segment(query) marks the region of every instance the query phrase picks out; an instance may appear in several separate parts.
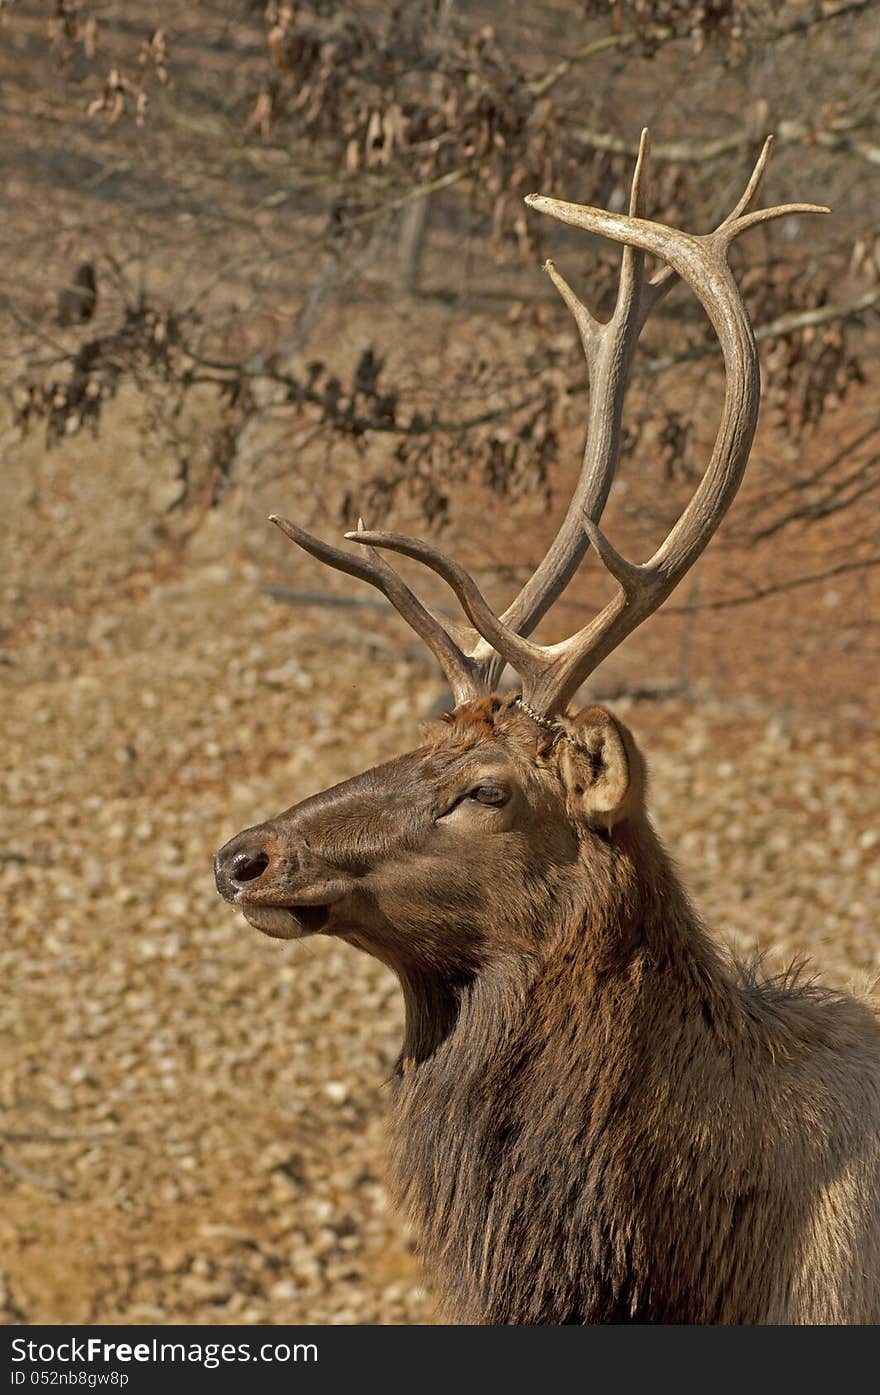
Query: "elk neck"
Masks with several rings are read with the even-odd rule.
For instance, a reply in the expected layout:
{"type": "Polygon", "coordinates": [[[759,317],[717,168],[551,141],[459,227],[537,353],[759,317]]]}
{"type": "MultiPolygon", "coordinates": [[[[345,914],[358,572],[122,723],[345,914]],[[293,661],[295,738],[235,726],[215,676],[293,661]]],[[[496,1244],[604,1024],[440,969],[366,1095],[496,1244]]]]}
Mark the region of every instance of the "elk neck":
{"type": "Polygon", "coordinates": [[[729,988],[719,953],[704,931],[648,818],[640,815],[591,847],[589,865],[542,888],[532,888],[529,900],[533,921],[528,935],[517,929],[514,915],[506,942],[468,971],[451,977],[441,964],[433,972],[421,964],[393,964],[402,986],[405,1008],[404,1040],[394,1077],[421,1087],[460,1053],[476,1077],[499,1047],[529,1035],[538,1009],[574,1021],[588,1020],[601,1010],[604,1000],[618,996],[622,983],[642,980],[646,973],[679,980],[685,1000],[698,995],[707,1012],[718,1012],[729,988]]]}

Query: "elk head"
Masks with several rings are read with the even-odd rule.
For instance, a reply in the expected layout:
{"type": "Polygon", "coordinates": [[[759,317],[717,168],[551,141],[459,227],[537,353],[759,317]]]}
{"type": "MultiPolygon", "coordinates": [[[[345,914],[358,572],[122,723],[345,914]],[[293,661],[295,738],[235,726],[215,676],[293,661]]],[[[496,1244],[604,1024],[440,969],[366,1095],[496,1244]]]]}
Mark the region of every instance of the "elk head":
{"type": "Polygon", "coordinates": [[[628,733],[603,708],[591,707],[549,729],[525,711],[517,697],[495,695],[465,703],[431,724],[420,748],[305,800],[260,826],[240,832],[217,856],[219,890],[260,930],[284,939],[321,931],[342,936],[398,968],[470,974],[486,956],[510,947],[512,937],[525,947],[569,908],[580,911],[591,896],[582,874],[584,859],[598,860],[594,844],[606,843],[615,825],[640,813],[643,776],[641,759],[628,733]],[[491,945],[492,925],[499,926],[499,945],[491,945]]]}
{"type": "Polygon", "coordinates": [[[591,389],[584,467],[563,524],[541,563],[504,615],[495,615],[472,579],[458,564],[424,541],[360,527],[345,536],[361,545],[360,553],[334,548],[280,517],[272,521],[315,558],[377,586],[433,651],[454,691],[455,710],[430,727],[420,748],[297,804],[276,818],[237,835],[216,856],[217,888],[260,930],[286,939],[317,931],[341,936],[393,966],[404,984],[467,981],[489,960],[534,953],[561,922],[602,914],[621,927],[608,898],[627,899],[621,871],[644,826],[644,772],[640,756],[627,730],[601,707],[570,714],[569,701],[589,673],[668,596],[707,545],[739,488],[754,434],[760,396],[755,339],[726,255],[739,233],[785,214],[828,211],[805,204],[747,212],[770,154],[768,139],[742,198],[714,232],[696,237],[641,217],[641,185],[648,144],[643,132],[627,216],[530,195],[530,207],[624,245],[617,307],[605,325],[595,320],[551,263],[546,268],[576,320],[587,361],[591,389]],[[718,336],[726,367],[726,390],[716,442],[703,479],[681,517],[649,561],[637,566],[622,558],[597,526],[618,462],[623,399],[635,346],[648,315],[678,276],[700,299],[718,336]],[[555,645],[541,646],[527,637],[573,576],[590,544],[619,586],[611,602],[579,632],[555,645]],[[471,625],[453,624],[427,609],[377,549],[390,549],[428,565],[452,587],[471,625]],[[493,691],[506,662],[522,677],[522,694],[501,699],[493,691]],[[646,252],[667,263],[651,279],[643,271],[646,252]]]}

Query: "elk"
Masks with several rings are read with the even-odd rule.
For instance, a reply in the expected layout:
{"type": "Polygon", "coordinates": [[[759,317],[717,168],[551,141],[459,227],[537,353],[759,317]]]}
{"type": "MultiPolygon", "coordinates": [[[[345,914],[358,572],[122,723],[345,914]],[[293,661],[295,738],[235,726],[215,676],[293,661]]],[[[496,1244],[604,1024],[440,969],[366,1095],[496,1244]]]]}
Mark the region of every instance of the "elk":
{"type": "Polygon", "coordinates": [[[817,986],[794,971],[772,979],[727,957],[703,926],[646,814],[646,765],[628,729],[603,707],[571,708],[572,696],[595,667],[664,601],[706,546],[738,490],[752,443],[760,394],[755,338],[726,254],[740,233],[787,214],[828,212],[808,204],[749,210],[770,153],[768,139],[740,202],[712,233],[696,237],[643,218],[641,193],[648,144],[643,133],[627,214],[617,214],[534,195],[525,201],[537,211],[623,245],[619,290],[611,320],[599,324],[554,266],[546,268],[577,323],[591,379],[584,466],[564,521],[548,552],[504,615],[496,616],[467,572],[427,542],[358,526],[356,553],[330,546],[280,517],[272,521],[316,559],[377,586],[433,651],[452,688],[455,707],[429,726],[419,748],[309,798],[225,844],[216,859],[217,888],[255,927],[275,938],[333,935],[390,965],[401,983],[405,1007],[404,1041],[391,1086],[391,1164],[397,1201],[414,1221],[424,1262],[451,1320],[489,1324],[697,1323],[866,1323],[880,1321],[880,1023],[867,1002],[817,986]],[[678,277],[688,284],[707,312],[725,357],[726,390],[717,437],[704,478],[678,521],[649,561],[637,566],[621,556],[598,526],[618,459],[622,405],[635,345],[647,316],[678,277]],[[590,545],[618,585],[613,599],[579,633],[542,646],[527,637],[572,577],[590,545]],[[378,549],[394,550],[435,570],[455,592],[471,625],[452,623],[425,607],[378,549]],[[495,691],[505,663],[521,677],[521,691],[503,696],[495,691]],[[666,264],[649,278],[646,253],[666,264]]]}

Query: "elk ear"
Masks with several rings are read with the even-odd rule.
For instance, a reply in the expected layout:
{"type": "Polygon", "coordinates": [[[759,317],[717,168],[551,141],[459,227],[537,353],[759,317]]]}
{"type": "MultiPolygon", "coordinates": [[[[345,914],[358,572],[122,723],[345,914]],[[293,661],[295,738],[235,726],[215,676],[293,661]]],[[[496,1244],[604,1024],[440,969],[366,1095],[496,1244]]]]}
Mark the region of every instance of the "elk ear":
{"type": "Polygon", "coordinates": [[[568,793],[569,807],[575,817],[585,818],[588,823],[607,829],[639,811],[643,803],[645,778],[644,761],[629,731],[604,708],[592,705],[564,722],[567,738],[557,744],[559,771],[568,793]]]}

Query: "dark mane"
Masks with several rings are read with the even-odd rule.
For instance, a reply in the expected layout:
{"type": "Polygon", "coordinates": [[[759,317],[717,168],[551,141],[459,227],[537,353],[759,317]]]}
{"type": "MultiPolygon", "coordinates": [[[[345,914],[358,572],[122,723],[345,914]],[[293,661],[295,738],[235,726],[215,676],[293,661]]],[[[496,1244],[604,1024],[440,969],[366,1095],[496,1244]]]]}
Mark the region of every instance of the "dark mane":
{"type": "Polygon", "coordinates": [[[875,1179],[880,1093],[880,1028],[867,1005],[817,984],[802,961],[781,973],[765,974],[760,955],[741,963],[720,951],[706,935],[684,894],[669,895],[674,874],[648,824],[623,856],[634,867],[653,869],[649,886],[640,880],[640,932],[617,940],[618,958],[595,967],[595,924],[562,930],[548,956],[501,967],[463,990],[455,1017],[430,1057],[411,1063],[394,1085],[392,1159],[398,1200],[417,1224],[425,1260],[454,1319],[502,1324],[627,1322],[750,1323],[792,1320],[794,1275],[811,1227],[816,1186],[845,1187],[847,1139],[864,1131],[863,1109],[872,1114],[875,1179]],[[842,1102],[831,1083],[841,1075],[849,1081],[850,1098],[842,1102]],[[820,1062],[827,1052],[831,1062],[826,1086],[820,1062]],[[756,1245],[756,1226],[768,1241],[756,1245]]]}

